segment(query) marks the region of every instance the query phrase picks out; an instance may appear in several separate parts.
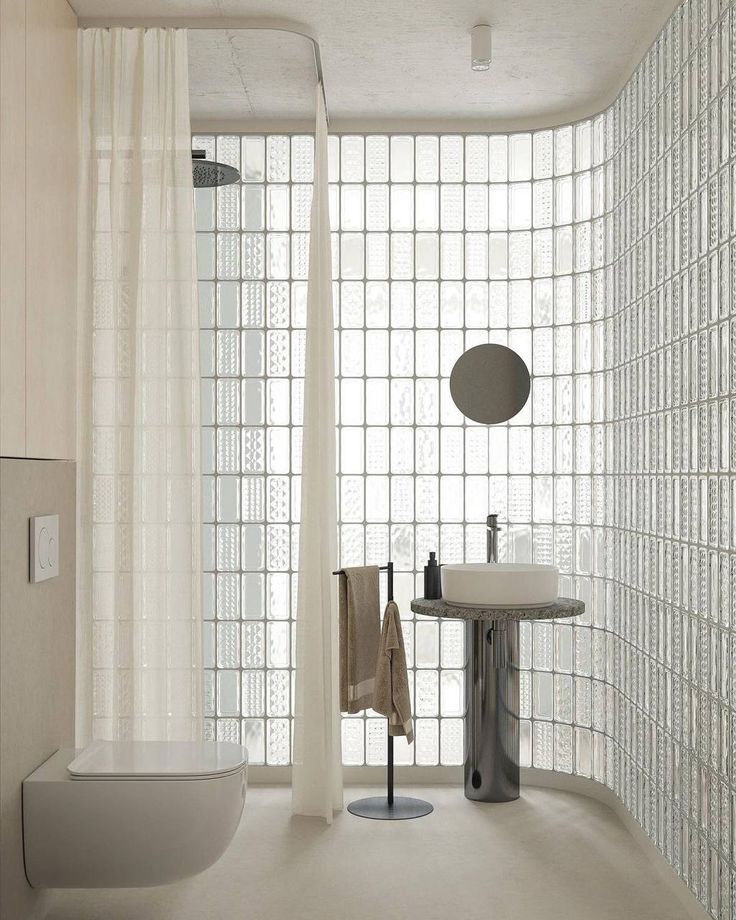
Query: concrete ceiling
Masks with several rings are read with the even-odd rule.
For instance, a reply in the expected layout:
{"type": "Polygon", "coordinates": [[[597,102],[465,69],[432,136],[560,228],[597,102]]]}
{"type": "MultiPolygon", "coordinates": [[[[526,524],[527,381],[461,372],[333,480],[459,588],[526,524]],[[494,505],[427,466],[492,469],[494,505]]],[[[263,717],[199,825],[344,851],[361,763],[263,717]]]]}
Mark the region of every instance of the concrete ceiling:
{"type": "Polygon", "coordinates": [[[300,127],[313,119],[314,62],[309,41],[279,33],[201,29],[210,21],[235,17],[297,20],[320,44],[332,130],[381,128],[415,130],[434,126],[494,130],[554,125],[600,111],[614,98],[677,4],[671,0],[288,0],[70,0],[80,19],[152,21],[170,17],[192,17],[201,28],[190,33],[190,73],[192,116],[195,127],[252,128],[279,124],[300,127]],[[469,28],[484,20],[493,27],[493,63],[487,73],[471,72],[469,28]]]}
{"type": "Polygon", "coordinates": [[[297,35],[270,31],[192,30],[189,36],[190,106],[193,122],[227,123],[231,121],[254,120],[300,121],[314,117],[315,62],[311,42],[297,35]]]}

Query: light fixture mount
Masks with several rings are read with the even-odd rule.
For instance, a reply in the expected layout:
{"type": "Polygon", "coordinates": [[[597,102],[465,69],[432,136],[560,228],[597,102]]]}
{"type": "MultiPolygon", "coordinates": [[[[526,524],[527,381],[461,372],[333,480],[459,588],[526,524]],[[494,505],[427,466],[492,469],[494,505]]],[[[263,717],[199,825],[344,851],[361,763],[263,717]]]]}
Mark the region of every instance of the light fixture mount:
{"type": "Polygon", "coordinates": [[[487,24],[476,24],[471,31],[471,68],[475,71],[485,71],[489,70],[492,57],[492,48],[491,27],[487,24]]]}

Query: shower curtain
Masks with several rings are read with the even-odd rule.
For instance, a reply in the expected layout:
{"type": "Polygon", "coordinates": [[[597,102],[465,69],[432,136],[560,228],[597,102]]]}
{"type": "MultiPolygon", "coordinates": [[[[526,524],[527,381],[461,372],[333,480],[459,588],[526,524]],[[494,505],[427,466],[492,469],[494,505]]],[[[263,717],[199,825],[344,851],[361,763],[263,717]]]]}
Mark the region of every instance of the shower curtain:
{"type": "Polygon", "coordinates": [[[334,324],[328,190],[328,138],[322,86],[316,86],[316,117],[313,196],[311,217],[306,342],[297,618],[294,747],[292,778],[292,809],[295,814],[323,817],[330,824],[334,811],[342,808],[341,738],[338,699],[338,636],[335,604],[336,588],[332,574],[337,558],[334,324]]]}
{"type": "Polygon", "coordinates": [[[198,324],[186,33],[175,29],[113,29],[82,30],[79,42],[80,108],[80,235],[78,357],[78,745],[91,739],[186,740],[201,737],[201,661],[198,324]]]}

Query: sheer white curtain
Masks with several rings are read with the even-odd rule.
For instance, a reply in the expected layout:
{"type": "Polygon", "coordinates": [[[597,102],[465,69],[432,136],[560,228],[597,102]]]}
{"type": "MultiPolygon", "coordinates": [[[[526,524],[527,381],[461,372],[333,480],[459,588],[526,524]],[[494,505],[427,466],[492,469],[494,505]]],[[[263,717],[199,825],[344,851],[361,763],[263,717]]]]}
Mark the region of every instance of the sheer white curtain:
{"type": "Polygon", "coordinates": [[[201,736],[201,660],[198,328],[186,32],[160,29],[91,29],[80,32],[80,237],[79,382],[78,744],[94,738],[150,740],[186,740],[201,736]]]}
{"type": "Polygon", "coordinates": [[[307,306],[304,405],[296,649],[295,725],[292,782],[292,810],[297,814],[322,817],[331,824],[333,811],[343,808],[340,722],[338,698],[338,641],[335,585],[332,572],[337,560],[334,322],[332,291],[331,243],[328,196],[328,136],[322,89],[318,84],[316,94],[317,107],[307,306]]]}

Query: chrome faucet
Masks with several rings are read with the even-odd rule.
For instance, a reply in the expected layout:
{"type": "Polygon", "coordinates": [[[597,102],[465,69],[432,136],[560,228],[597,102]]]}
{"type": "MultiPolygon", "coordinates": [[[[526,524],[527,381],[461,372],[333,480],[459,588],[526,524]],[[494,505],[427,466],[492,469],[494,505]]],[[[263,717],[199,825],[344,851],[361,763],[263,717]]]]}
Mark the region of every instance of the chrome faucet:
{"type": "Polygon", "coordinates": [[[498,514],[494,513],[488,515],[486,520],[487,534],[487,563],[498,563],[498,533],[502,527],[498,523],[498,514]]]}

